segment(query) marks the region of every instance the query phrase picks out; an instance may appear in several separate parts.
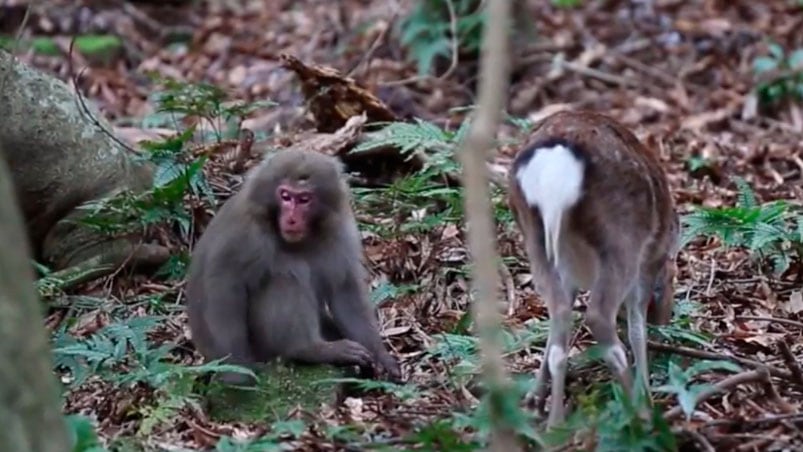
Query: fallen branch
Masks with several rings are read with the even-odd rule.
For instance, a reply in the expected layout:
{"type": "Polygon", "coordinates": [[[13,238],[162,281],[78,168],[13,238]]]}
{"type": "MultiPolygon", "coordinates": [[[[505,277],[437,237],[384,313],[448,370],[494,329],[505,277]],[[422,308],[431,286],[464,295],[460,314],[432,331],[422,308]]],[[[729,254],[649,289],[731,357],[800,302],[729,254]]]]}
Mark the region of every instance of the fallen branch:
{"type": "MultiPolygon", "coordinates": [[[[694,405],[696,406],[717,394],[728,391],[740,385],[748,383],[760,382],[764,379],[770,377],[765,368],[764,370],[752,370],[733,375],[724,379],[712,386],[700,392],[695,398],[694,405]]],[[[663,417],[667,420],[670,420],[682,414],[682,407],[678,405],[666,412],[663,417]]]]}
{"type": "MultiPolygon", "coordinates": [[[[781,397],[772,383],[768,369],[762,366],[761,368],[736,374],[726,378],[697,394],[694,403],[694,407],[717,394],[731,390],[740,385],[753,382],[761,384],[766,396],[774,402],[784,413],[789,414],[795,411],[793,407],[781,397]]],[[[669,421],[682,413],[682,407],[678,405],[665,413],[664,418],[669,421]]]]}
{"type": "Polygon", "coordinates": [[[794,381],[801,387],[803,387],[803,372],[800,367],[788,344],[783,340],[778,342],[779,351],[783,358],[785,363],[790,370],[794,381]]]}
{"type": "Polygon", "coordinates": [[[797,327],[803,329],[803,322],[801,322],[789,319],[772,317],[754,316],[742,315],[738,315],[733,318],[739,320],[763,321],[789,325],[797,327]]]}
{"type": "Polygon", "coordinates": [[[600,81],[622,87],[638,87],[637,83],[631,79],[615,75],[596,69],[579,64],[575,62],[557,60],[556,62],[564,69],[574,72],[587,77],[594,78],[600,81]]]}
{"type": "Polygon", "coordinates": [[[750,359],[727,355],[695,349],[659,343],[652,341],[648,341],[648,348],[654,351],[659,351],[673,353],[696,358],[718,360],[729,360],[747,366],[754,368],[766,368],[771,376],[787,380],[793,380],[791,372],[750,359]]]}
{"type": "Polygon", "coordinates": [[[803,422],[803,413],[790,413],[788,414],[774,415],[761,418],[743,419],[718,419],[707,422],[702,428],[711,428],[734,425],[747,426],[747,425],[754,426],[769,424],[786,422],[788,421],[794,423],[803,422]]]}

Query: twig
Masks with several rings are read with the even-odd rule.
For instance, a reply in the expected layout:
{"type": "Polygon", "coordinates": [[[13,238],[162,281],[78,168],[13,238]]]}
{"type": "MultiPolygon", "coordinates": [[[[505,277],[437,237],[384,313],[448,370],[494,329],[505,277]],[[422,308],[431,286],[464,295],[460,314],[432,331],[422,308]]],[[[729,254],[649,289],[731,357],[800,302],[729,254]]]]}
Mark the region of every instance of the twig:
{"type": "Polygon", "coordinates": [[[707,422],[702,428],[711,428],[731,425],[752,426],[767,424],[778,423],[790,421],[794,423],[803,421],[803,413],[787,413],[789,414],[774,415],[761,418],[745,419],[719,419],[707,422]]]}
{"type": "Polygon", "coordinates": [[[451,49],[451,60],[450,65],[444,73],[437,77],[433,77],[429,74],[423,75],[418,75],[395,81],[381,82],[377,85],[384,86],[397,86],[415,83],[422,81],[431,79],[438,80],[443,80],[449,77],[453,73],[457,66],[459,61],[459,39],[457,31],[457,16],[453,2],[453,0],[445,0],[450,17],[451,49]]]}
{"type": "Polygon", "coordinates": [[[500,262],[500,270],[503,277],[506,290],[506,294],[508,302],[507,315],[508,317],[513,315],[517,307],[517,299],[515,291],[515,285],[513,277],[510,271],[504,262],[500,262]]]}
{"type": "Polygon", "coordinates": [[[352,77],[355,72],[362,66],[369,62],[373,55],[386,39],[398,15],[399,11],[395,8],[391,16],[388,20],[387,27],[381,31],[371,44],[368,50],[354,67],[347,72],[347,77],[352,77]]]}
{"type": "Polygon", "coordinates": [[[609,54],[611,55],[625,65],[642,72],[666,84],[670,87],[674,87],[680,83],[680,80],[655,67],[647,65],[636,59],[618,52],[619,51],[614,51],[609,54]]]}
{"type": "Polygon", "coordinates": [[[618,76],[604,72],[600,70],[581,65],[574,62],[558,60],[558,64],[563,68],[591,78],[595,78],[604,82],[625,87],[638,87],[637,83],[628,78],[618,76]]]}
{"type": "MultiPolygon", "coordinates": [[[[739,385],[754,382],[759,382],[768,377],[767,369],[757,370],[746,371],[726,378],[712,386],[703,390],[697,394],[694,403],[695,406],[717,394],[727,391],[739,385]]],[[[670,420],[683,413],[681,406],[676,406],[665,413],[663,418],[670,420]]]]}
{"type": "Polygon", "coordinates": [[[793,378],[800,387],[803,387],[803,372],[800,367],[788,344],[783,340],[778,342],[779,351],[783,358],[785,363],[790,370],[793,378]]]}
{"type": "Polygon", "coordinates": [[[765,450],[764,448],[771,443],[777,441],[779,438],[775,436],[761,435],[751,435],[727,434],[718,436],[729,439],[732,441],[740,439],[752,439],[752,441],[746,442],[741,442],[741,444],[734,449],[737,451],[752,451],[765,450]]]}
{"type": "Polygon", "coordinates": [[[801,322],[789,319],[772,317],[760,316],[738,315],[733,318],[739,320],[746,320],[761,321],[772,322],[776,323],[785,324],[803,329],[803,322],[801,322]]]}
{"type": "Polygon", "coordinates": [[[458,59],[459,43],[457,27],[457,16],[453,2],[453,0],[445,0],[450,17],[450,32],[452,36],[451,45],[451,62],[449,68],[438,78],[445,79],[449,77],[455,69],[458,63],[458,59]]]}
{"type": "Polygon", "coordinates": [[[714,257],[712,257],[711,260],[711,266],[709,280],[706,288],[705,293],[706,296],[710,296],[710,292],[712,288],[715,276],[716,270],[716,261],[714,257]]]}
{"type": "Polygon", "coordinates": [[[763,371],[762,382],[763,388],[768,397],[774,402],[781,411],[788,414],[796,411],[794,407],[790,403],[783,399],[772,382],[768,370],[764,367],[758,370],[763,371]]]}
{"type": "Polygon", "coordinates": [[[791,380],[792,376],[791,372],[775,367],[766,365],[763,363],[750,359],[689,348],[669,345],[652,341],[648,341],[648,348],[655,351],[660,351],[678,354],[696,358],[718,360],[729,360],[737,363],[755,368],[760,368],[765,367],[771,375],[782,379],[791,380]]]}
{"type": "Polygon", "coordinates": [[[79,87],[79,81],[83,68],[80,73],[75,74],[72,57],[76,37],[74,35],[70,41],[67,58],[68,68],[68,73],[74,85],[76,97],[80,107],[80,111],[103,133],[125,150],[139,155],[137,151],[114,135],[111,131],[107,130],[91,112],[79,87]]]}

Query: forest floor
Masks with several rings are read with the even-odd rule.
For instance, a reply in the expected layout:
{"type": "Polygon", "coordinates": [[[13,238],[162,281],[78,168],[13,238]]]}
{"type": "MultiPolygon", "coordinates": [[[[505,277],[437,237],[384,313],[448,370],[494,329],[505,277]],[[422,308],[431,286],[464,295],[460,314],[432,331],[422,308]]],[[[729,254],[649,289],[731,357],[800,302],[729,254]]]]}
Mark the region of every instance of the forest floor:
{"type": "MultiPolygon", "coordinates": [[[[803,9],[793,1],[724,1],[588,2],[576,8],[558,8],[545,1],[530,1],[517,15],[508,115],[534,121],[559,108],[586,108],[610,114],[631,128],[638,137],[661,153],[680,212],[688,215],[694,206],[729,207],[739,200],[737,177],[751,185],[758,202],[803,200],[803,104],[785,98],[777,84],[790,73],[782,67],[756,75],[756,59],[772,55],[774,42],[790,53],[803,46],[803,9]],[[761,84],[777,86],[758,93],[761,84]]],[[[149,71],[184,81],[210,83],[225,90],[230,99],[275,102],[276,106],[257,110],[242,124],[258,134],[257,148],[284,147],[314,128],[297,75],[282,66],[279,56],[287,52],[306,64],[332,66],[378,96],[400,118],[418,117],[454,132],[466,114],[453,109],[474,105],[477,56],[465,50],[452,68],[448,50],[434,65],[436,77],[418,77],[411,50],[400,43],[399,27],[415,2],[382,0],[220,1],[237,7],[152,5],[144,3],[87,2],[88,6],[52,0],[32,11],[24,36],[51,36],[58,49],[55,55],[21,53],[20,58],[65,80],[71,79],[67,53],[71,33],[113,33],[123,38],[123,50],[99,62],[73,52],[72,67],[81,70],[78,86],[118,127],[120,135],[132,141],[155,136],[142,122],[155,115],[149,71]],[[190,36],[187,45],[166,45],[166,39],[183,33],[190,36]]],[[[799,365],[803,350],[803,307],[800,259],[779,275],[742,247],[725,247],[717,239],[696,238],[679,252],[674,334],[661,351],[674,353],[671,366],[687,367],[703,358],[739,361],[742,371],[719,369],[685,377],[674,367],[676,379],[715,384],[743,371],[760,369],[699,404],[692,420],[676,417],[670,423],[684,450],[790,450],[803,448],[803,378],[799,365]]],[[[363,241],[375,287],[396,288],[379,306],[388,343],[402,362],[406,379],[427,394],[407,401],[383,392],[347,401],[342,407],[304,414],[319,425],[361,425],[362,440],[400,447],[426,444],[425,436],[446,438],[445,430],[422,428],[457,411],[468,412],[478,402],[469,380],[452,374],[465,355],[426,352],[446,340],[458,340],[468,306],[467,253],[460,209],[428,202],[437,190],[411,195],[409,186],[380,209],[358,212],[361,222],[373,225],[363,241]]],[[[106,440],[141,434],[148,389],[120,390],[92,381],[68,393],[65,411],[93,416],[100,436],[106,440]]],[[[212,421],[202,410],[186,406],[176,415],[151,426],[141,443],[149,449],[209,448],[225,435],[238,438],[258,436],[267,426],[254,423],[212,421]]],[[[501,211],[498,242],[506,264],[502,296],[510,307],[505,327],[537,331],[531,320],[547,318],[545,306],[529,285],[520,237],[506,213],[501,211]]],[[[90,294],[123,303],[142,294],[165,294],[170,303],[182,303],[182,283],[122,274],[82,287],[71,295],[90,294]]],[[[162,326],[159,340],[181,344],[183,363],[201,362],[190,346],[184,313],[178,309],[162,326]]],[[[224,152],[214,153],[204,169],[221,202],[236,188],[240,176],[226,169],[224,152]]],[[[310,450],[342,450],[348,444],[311,427],[287,444],[310,450]]],[[[571,375],[568,394],[591,397],[591,385],[611,378],[600,364],[571,375]]],[[[541,361],[540,347],[521,347],[507,355],[511,372],[531,374],[541,361]]],[[[509,164],[512,151],[527,135],[508,121],[495,162],[502,173],[509,164]]],[[[108,322],[101,310],[82,312],[78,323],[84,335],[108,322]]],[[[585,327],[577,329],[571,357],[593,343],[585,327]]],[[[655,401],[664,412],[679,404],[674,394],[656,393],[655,401]]],[[[22,8],[2,5],[9,20],[0,31],[7,34],[22,8]]],[[[52,328],[64,318],[63,310],[54,309],[47,321],[52,328]]],[[[132,316],[148,310],[140,304],[126,304],[132,316]]],[[[172,237],[168,241],[186,250],[193,242],[172,237]]],[[[803,78],[790,88],[803,92],[803,78]]],[[[437,450],[459,450],[440,443],[437,450]]],[[[653,381],[666,384],[665,373],[653,381]]]]}

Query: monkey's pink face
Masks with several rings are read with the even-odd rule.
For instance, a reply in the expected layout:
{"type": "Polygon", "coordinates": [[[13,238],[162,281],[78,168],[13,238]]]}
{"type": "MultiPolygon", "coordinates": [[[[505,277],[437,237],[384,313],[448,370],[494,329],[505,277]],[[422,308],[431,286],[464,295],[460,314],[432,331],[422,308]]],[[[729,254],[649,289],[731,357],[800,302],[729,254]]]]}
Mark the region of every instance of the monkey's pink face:
{"type": "Polygon", "coordinates": [[[314,195],[312,191],[306,188],[300,188],[289,185],[281,184],[277,190],[277,195],[280,207],[279,222],[280,233],[283,239],[290,243],[295,243],[304,240],[308,234],[314,195]]]}

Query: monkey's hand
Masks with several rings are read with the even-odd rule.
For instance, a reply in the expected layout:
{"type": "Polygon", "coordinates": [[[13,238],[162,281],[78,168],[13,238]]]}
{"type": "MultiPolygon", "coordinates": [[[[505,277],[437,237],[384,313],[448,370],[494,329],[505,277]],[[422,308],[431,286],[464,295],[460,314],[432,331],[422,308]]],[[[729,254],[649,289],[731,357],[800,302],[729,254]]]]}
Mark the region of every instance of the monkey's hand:
{"type": "Polygon", "coordinates": [[[379,364],[384,370],[387,374],[389,380],[395,383],[401,383],[402,381],[401,369],[399,364],[396,358],[385,350],[382,350],[378,357],[379,364]]]}
{"type": "Polygon", "coordinates": [[[361,367],[370,367],[373,363],[373,359],[370,352],[362,345],[354,341],[346,339],[335,341],[327,342],[327,354],[329,354],[329,362],[342,365],[357,365],[361,367]]]}

